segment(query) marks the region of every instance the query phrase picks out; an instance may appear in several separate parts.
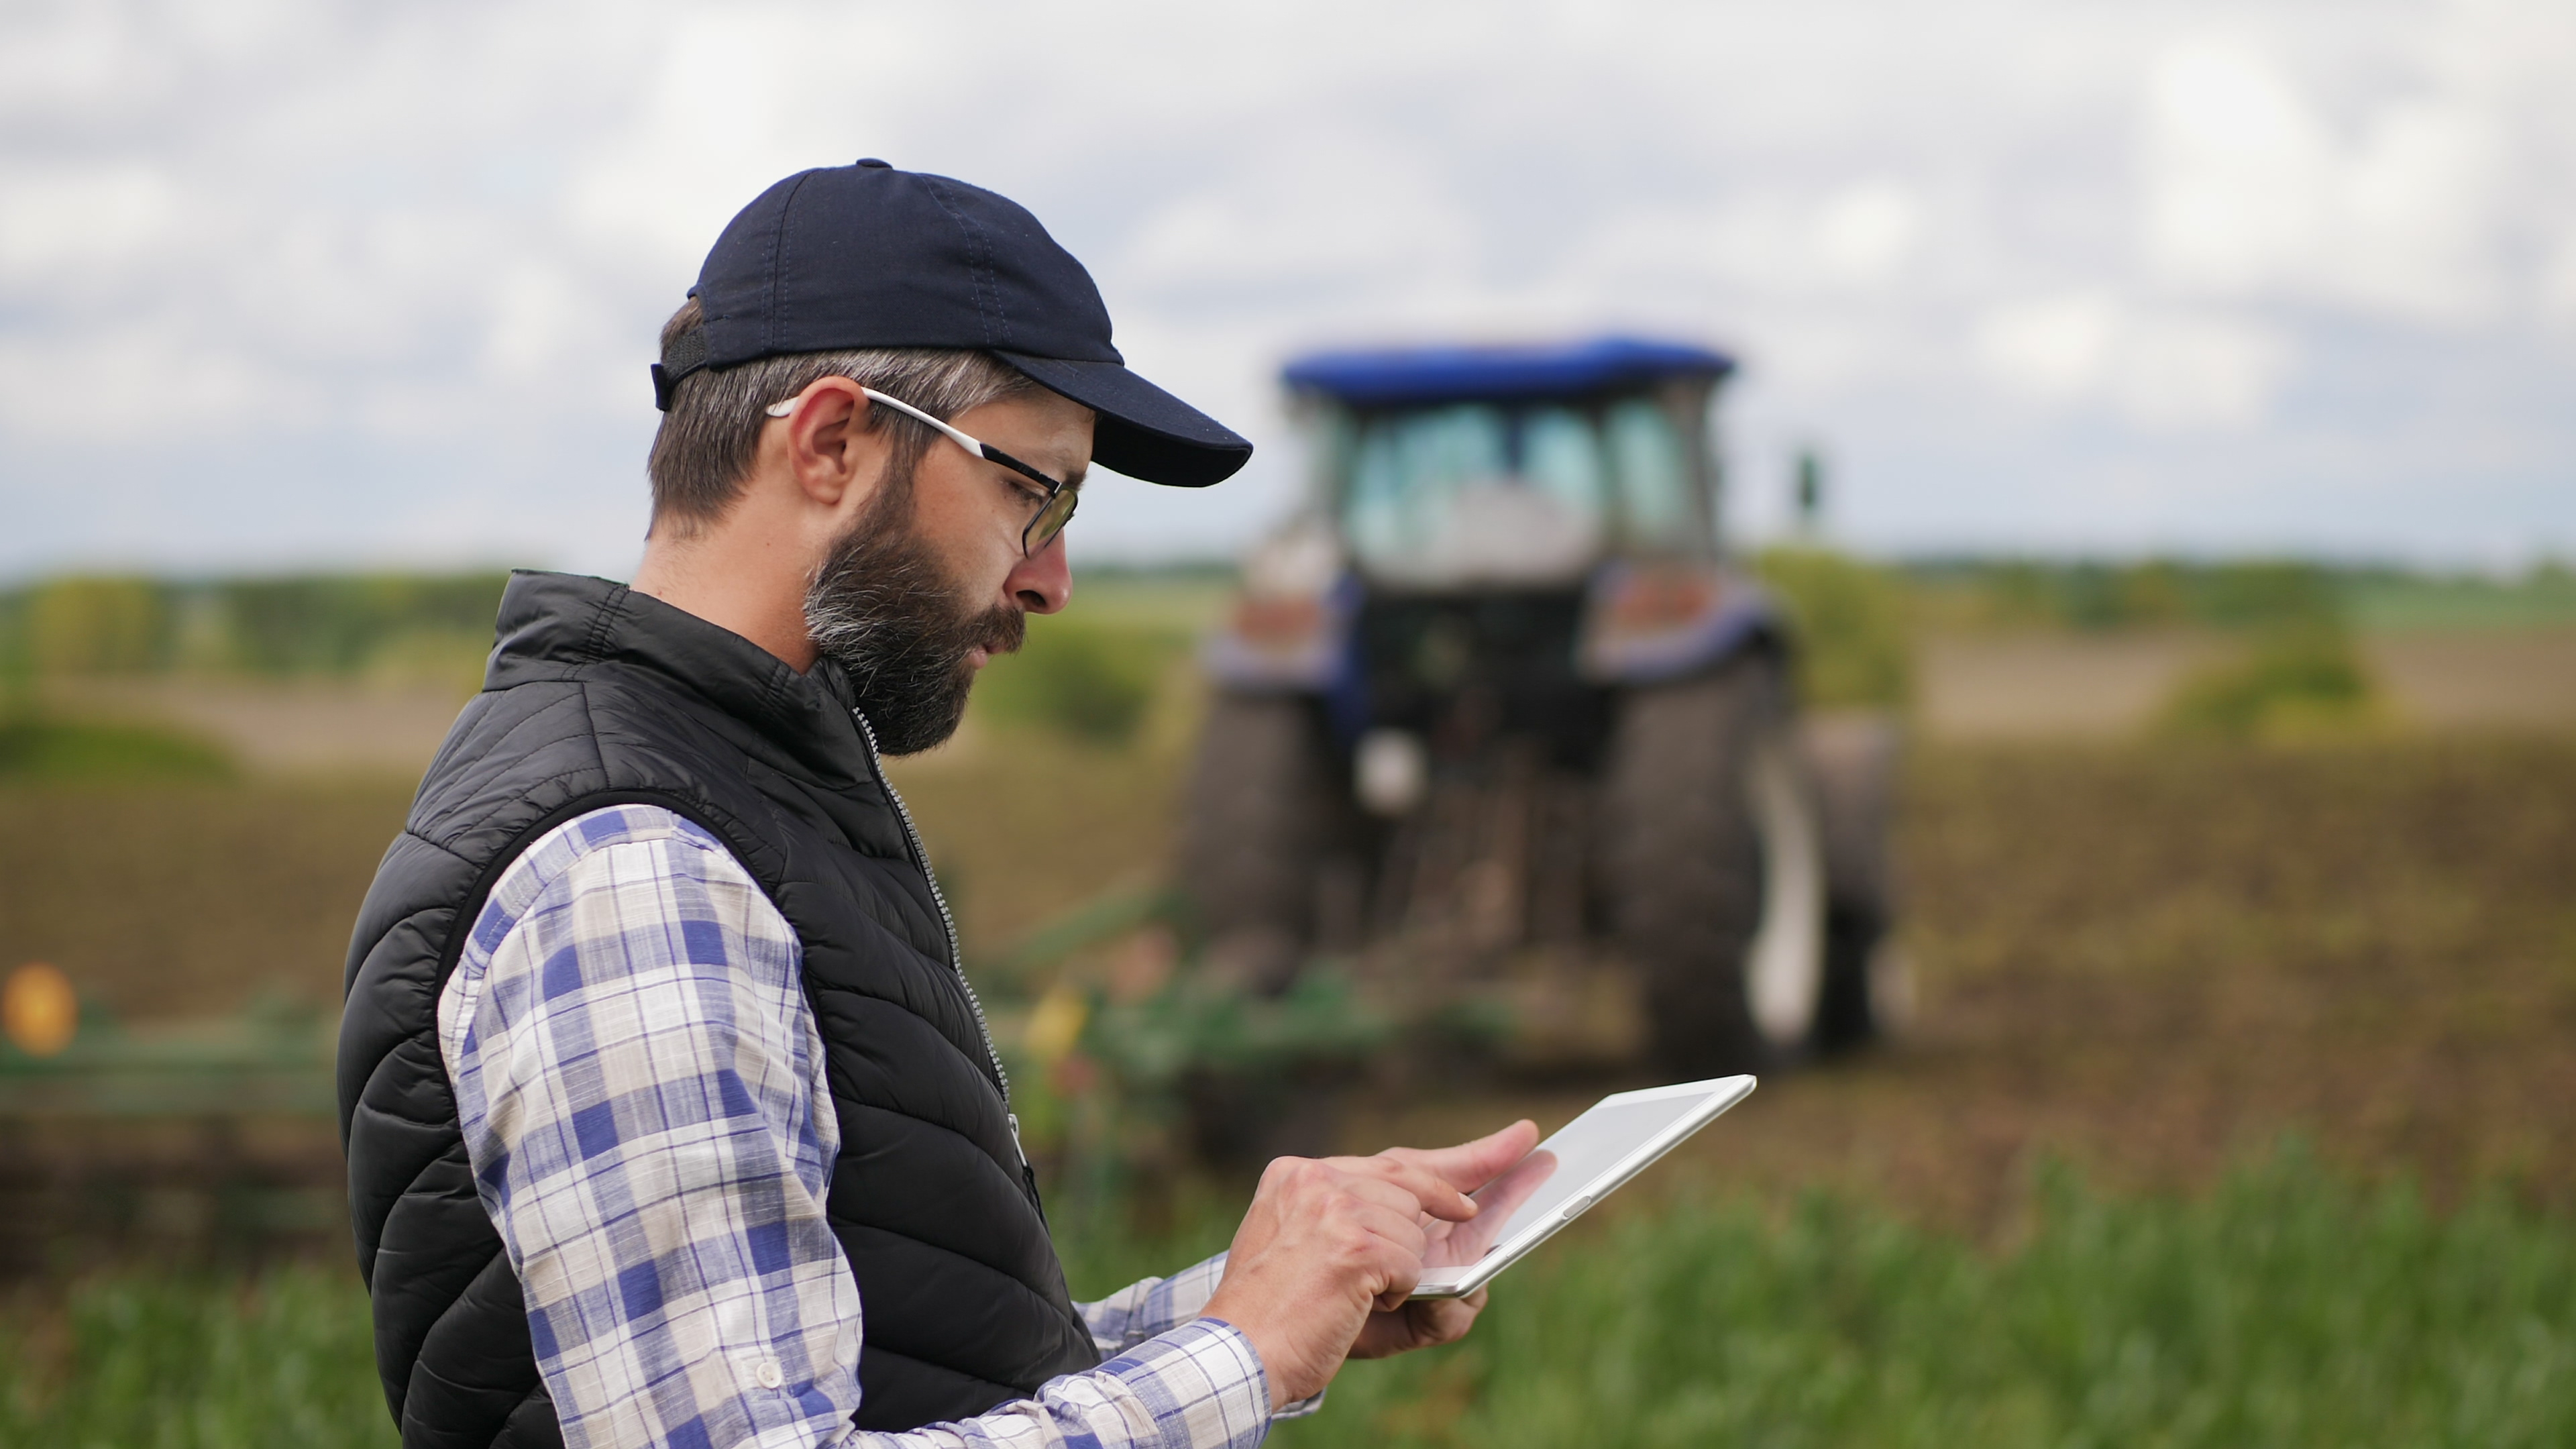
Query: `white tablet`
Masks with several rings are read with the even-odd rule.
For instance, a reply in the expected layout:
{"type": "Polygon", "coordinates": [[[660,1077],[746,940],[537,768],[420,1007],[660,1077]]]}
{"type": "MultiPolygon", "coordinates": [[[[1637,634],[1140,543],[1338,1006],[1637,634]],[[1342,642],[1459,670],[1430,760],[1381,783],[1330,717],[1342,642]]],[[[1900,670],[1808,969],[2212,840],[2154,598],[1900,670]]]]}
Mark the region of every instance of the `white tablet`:
{"type": "Polygon", "coordinates": [[[1521,1162],[1472,1195],[1483,1210],[1437,1245],[1413,1298],[1448,1298],[1470,1294],[1755,1089],[1756,1078],[1743,1075],[1609,1095],[1541,1143],[1521,1162]]]}

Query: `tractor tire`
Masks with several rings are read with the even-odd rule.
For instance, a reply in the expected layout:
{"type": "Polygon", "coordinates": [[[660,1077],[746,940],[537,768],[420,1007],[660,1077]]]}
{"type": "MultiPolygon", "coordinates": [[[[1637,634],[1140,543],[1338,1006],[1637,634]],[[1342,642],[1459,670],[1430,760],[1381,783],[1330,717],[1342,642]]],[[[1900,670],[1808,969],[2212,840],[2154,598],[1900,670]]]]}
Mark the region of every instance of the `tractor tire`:
{"type": "Polygon", "coordinates": [[[1754,653],[1732,661],[1714,674],[1632,691],[1622,697],[1603,789],[1602,885],[1614,932],[1644,975],[1649,1041],[1657,1067],[1677,1080],[1786,1067],[1812,1051],[1822,1004],[1826,891],[1822,827],[1812,786],[1794,743],[1790,691],[1777,658],[1754,653]]]}
{"type": "Polygon", "coordinates": [[[1818,1023],[1817,1047],[1826,1053],[1849,1050],[1899,1035],[1910,1021],[1915,996],[1909,963],[1893,936],[1897,910],[1890,841],[1901,732],[1895,721],[1883,715],[1851,714],[1805,720],[1799,740],[1811,778],[1815,781],[1823,818],[1828,885],[1824,991],[1818,1023]]]}
{"type": "Polygon", "coordinates": [[[1256,993],[1274,994],[1292,983],[1313,944],[1320,875],[1349,809],[1313,703],[1294,695],[1219,694],[1211,703],[1188,786],[1177,878],[1204,938],[1208,965],[1256,993]]]}

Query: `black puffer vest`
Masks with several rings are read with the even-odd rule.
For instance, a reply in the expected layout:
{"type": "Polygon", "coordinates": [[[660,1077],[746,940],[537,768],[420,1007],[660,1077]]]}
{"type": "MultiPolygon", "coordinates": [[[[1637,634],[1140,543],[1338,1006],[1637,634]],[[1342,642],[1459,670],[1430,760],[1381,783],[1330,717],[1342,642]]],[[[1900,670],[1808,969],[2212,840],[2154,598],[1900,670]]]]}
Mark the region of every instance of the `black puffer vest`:
{"type": "Polygon", "coordinates": [[[732,633],[607,581],[523,572],[508,585],[485,689],[464,711],[426,775],[404,830],[386,853],[353,934],[337,1084],[360,1266],[371,1290],[379,1372],[406,1445],[461,1449],[560,1443],[554,1411],[536,1370],[518,1281],[478,1197],[435,1035],[436,1001],[493,882],[524,848],[557,824],[610,803],[656,803],[698,823],[727,844],[798,933],[842,1140],[825,1206],[864,1300],[861,1427],[897,1429],[973,1415],[1099,1359],[1070,1299],[1013,1132],[999,1065],[955,961],[947,914],[838,671],[827,663],[804,675],[732,633]]]}

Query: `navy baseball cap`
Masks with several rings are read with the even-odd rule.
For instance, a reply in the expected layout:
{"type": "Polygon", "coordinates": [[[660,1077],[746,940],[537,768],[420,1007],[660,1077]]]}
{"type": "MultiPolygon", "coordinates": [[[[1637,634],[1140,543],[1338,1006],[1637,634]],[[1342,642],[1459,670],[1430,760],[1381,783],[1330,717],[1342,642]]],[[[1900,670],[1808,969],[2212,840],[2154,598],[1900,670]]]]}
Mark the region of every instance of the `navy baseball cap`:
{"type": "Polygon", "coordinates": [[[945,177],[901,171],[871,157],[847,167],[809,169],[773,185],[729,222],[706,259],[694,288],[705,322],[676,338],[653,371],[658,406],[667,412],[675,385],[690,373],[780,354],[862,348],[973,348],[991,352],[1045,387],[1096,411],[1094,461],[1148,482],[1193,487],[1217,483],[1242,468],[1251,443],[1128,369],[1111,341],[1111,321],[1093,280],[1026,209],[993,192],[945,177]]]}

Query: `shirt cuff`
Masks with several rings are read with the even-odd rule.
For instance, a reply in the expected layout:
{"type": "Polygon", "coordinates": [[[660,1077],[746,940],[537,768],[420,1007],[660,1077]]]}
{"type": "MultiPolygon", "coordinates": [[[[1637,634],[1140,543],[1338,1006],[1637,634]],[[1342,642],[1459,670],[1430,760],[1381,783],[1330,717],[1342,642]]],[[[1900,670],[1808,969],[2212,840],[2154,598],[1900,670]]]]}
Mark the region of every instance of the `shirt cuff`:
{"type": "Polygon", "coordinates": [[[1201,1317],[1149,1339],[1102,1366],[1099,1372],[1119,1378],[1150,1416],[1163,1444],[1191,1449],[1251,1449],[1262,1441],[1271,1417],[1267,1374],[1247,1335],[1224,1320],[1201,1317]]]}
{"type": "Polygon", "coordinates": [[[1222,1253],[1163,1278],[1145,1278],[1100,1301],[1075,1304],[1103,1357],[1113,1357],[1136,1344],[1199,1317],[1222,1280],[1228,1255],[1222,1253]]]}

